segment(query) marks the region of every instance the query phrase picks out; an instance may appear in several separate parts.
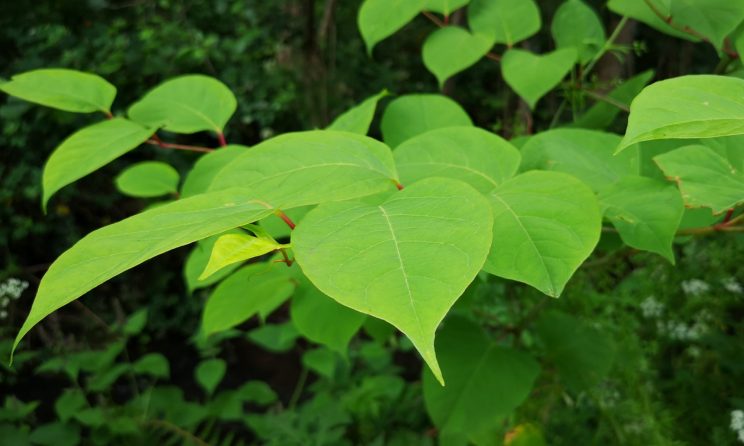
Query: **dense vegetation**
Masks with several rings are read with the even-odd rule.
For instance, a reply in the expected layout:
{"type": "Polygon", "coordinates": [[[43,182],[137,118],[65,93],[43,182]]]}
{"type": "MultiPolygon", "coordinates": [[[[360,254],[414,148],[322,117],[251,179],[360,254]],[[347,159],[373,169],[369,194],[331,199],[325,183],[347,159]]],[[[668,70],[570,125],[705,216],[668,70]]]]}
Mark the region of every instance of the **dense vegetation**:
{"type": "Polygon", "coordinates": [[[0,355],[6,359],[0,377],[0,436],[6,444],[392,444],[565,445],[582,444],[733,444],[744,441],[743,259],[744,147],[744,5],[726,0],[530,1],[526,0],[202,1],[115,2],[105,1],[11,5],[0,21],[2,148],[1,181],[0,355]]]}

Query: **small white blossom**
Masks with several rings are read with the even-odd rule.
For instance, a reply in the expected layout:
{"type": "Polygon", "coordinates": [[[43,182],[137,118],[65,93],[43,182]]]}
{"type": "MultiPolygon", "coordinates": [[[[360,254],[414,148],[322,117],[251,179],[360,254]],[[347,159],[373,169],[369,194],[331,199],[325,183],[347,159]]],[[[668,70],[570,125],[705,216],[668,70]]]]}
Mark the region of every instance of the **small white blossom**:
{"type": "Polygon", "coordinates": [[[722,279],[722,283],[725,289],[730,292],[736,294],[744,294],[744,288],[734,277],[730,277],[723,280],[722,279]]]}
{"type": "Polygon", "coordinates": [[[744,411],[740,410],[733,410],[731,413],[731,422],[730,426],[731,430],[736,431],[744,430],[744,411]]]}
{"type": "Polygon", "coordinates": [[[26,288],[29,286],[28,282],[18,279],[14,278],[10,278],[0,285],[0,298],[8,296],[13,299],[18,299],[26,288]]]}
{"type": "Polygon", "coordinates": [[[641,309],[642,313],[645,318],[655,318],[660,317],[664,309],[664,304],[656,300],[654,296],[648,296],[641,304],[641,309]]]}
{"type": "Polygon", "coordinates": [[[5,310],[0,310],[0,319],[4,319],[7,318],[8,314],[9,313],[5,310]]]}
{"type": "Polygon", "coordinates": [[[698,296],[707,292],[710,290],[710,285],[702,280],[696,279],[692,279],[687,281],[683,281],[681,284],[684,293],[690,295],[694,296],[698,296]]]}

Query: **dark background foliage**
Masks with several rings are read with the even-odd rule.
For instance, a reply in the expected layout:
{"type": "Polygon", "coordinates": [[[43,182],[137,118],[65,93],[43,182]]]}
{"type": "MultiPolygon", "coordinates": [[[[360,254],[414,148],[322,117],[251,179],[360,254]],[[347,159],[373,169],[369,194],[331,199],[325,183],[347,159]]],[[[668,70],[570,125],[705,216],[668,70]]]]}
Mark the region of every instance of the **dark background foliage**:
{"type": "MultiPolygon", "coordinates": [[[[421,63],[420,47],[434,26],[422,16],[376,48],[370,60],[356,27],[357,1],[327,0],[86,0],[40,0],[32,3],[2,0],[0,18],[0,78],[40,67],[65,67],[98,73],[119,88],[113,112],[118,113],[160,81],[183,73],[203,73],[221,79],[237,96],[240,106],[225,130],[229,141],[251,145],[278,133],[326,126],[342,110],[385,88],[394,93],[437,92],[436,81],[421,63]]],[[[561,304],[568,311],[596,320],[618,337],[625,355],[597,399],[615,395],[614,406],[599,407],[576,402],[535,400],[524,411],[553,414],[542,421],[554,444],[633,444],[622,427],[649,416],[654,434],[646,444],[729,444],[728,409],[737,383],[742,384],[742,301],[717,285],[707,292],[718,329],[727,335],[708,339],[698,356],[690,356],[686,345],[659,335],[653,322],[639,316],[638,304],[650,294],[676,308],[678,318],[692,318],[701,308],[683,299],[679,283],[690,276],[715,284],[732,277],[744,281],[742,240],[711,238],[680,247],[679,270],[652,256],[628,256],[604,262],[577,278],[561,304]],[[571,410],[548,410],[563,403],[571,410]]],[[[0,281],[14,276],[31,283],[31,288],[1,323],[3,336],[11,336],[25,316],[34,287],[51,261],[88,231],[137,212],[148,203],[120,196],[114,188],[112,178],[129,164],[146,159],[160,159],[185,172],[195,159],[195,155],[145,146],[63,190],[52,201],[47,216],[41,212],[41,170],[46,158],[62,139],[97,117],[55,111],[1,96],[0,107],[0,281]]],[[[111,281],[48,319],[29,339],[27,346],[49,352],[106,346],[112,339],[101,325],[121,321],[136,308],[148,307],[150,315],[146,333],[129,342],[130,355],[137,357],[149,351],[164,352],[171,363],[171,382],[193,396],[197,391],[191,375],[200,355],[188,339],[197,327],[204,294],[188,295],[179,272],[187,250],[176,250],[111,281]]],[[[548,128],[562,100],[573,92],[570,84],[551,94],[533,116],[502,81],[498,64],[485,59],[447,83],[444,91],[463,105],[478,125],[511,138],[548,128]]],[[[609,90],[614,81],[654,68],[658,79],[690,73],[713,72],[719,59],[711,48],[674,39],[631,21],[617,41],[628,48],[623,57],[605,56],[591,82],[599,89],[609,90]]],[[[290,399],[299,374],[299,349],[282,354],[269,353],[249,343],[229,340],[221,355],[229,363],[225,387],[238,387],[245,378],[241,371],[250,370],[252,379],[265,379],[285,402],[290,399]]],[[[0,381],[0,394],[44,402],[38,414],[40,421],[53,419],[52,407],[64,380],[37,379],[30,373],[0,381]]],[[[396,423],[425,432],[428,424],[420,401],[411,396],[408,419],[374,418],[370,425],[359,423],[348,435],[363,443],[396,423]]],[[[535,52],[552,49],[548,25],[559,0],[542,0],[543,30],[525,44],[535,52]]],[[[418,379],[418,364],[413,353],[398,352],[391,360],[410,383],[418,379]]],[[[591,3],[610,31],[620,21],[599,0],[591,3]]],[[[540,298],[511,285],[507,294],[523,302],[538,302],[540,298]]],[[[353,380],[327,392],[338,395],[356,388],[353,380]]],[[[216,143],[209,135],[197,135],[196,143],[212,146],[216,143]]],[[[130,389],[124,385],[115,398],[125,399],[130,389]]],[[[623,132],[622,118],[614,130],[623,132]]]]}

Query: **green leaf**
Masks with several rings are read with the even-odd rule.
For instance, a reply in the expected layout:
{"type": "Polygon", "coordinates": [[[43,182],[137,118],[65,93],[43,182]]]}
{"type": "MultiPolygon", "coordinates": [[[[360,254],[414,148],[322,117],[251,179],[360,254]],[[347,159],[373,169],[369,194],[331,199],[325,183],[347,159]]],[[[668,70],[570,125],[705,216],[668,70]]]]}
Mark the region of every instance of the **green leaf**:
{"type": "Polygon", "coordinates": [[[302,362],[303,366],[328,379],[333,379],[335,372],[337,360],[337,355],[335,352],[325,348],[319,348],[305,352],[302,356],[302,362]]]}
{"type": "MultiPolygon", "coordinates": [[[[611,0],[606,4],[610,10],[622,16],[627,16],[640,21],[662,32],[675,37],[695,42],[698,42],[700,39],[686,32],[677,29],[671,26],[656,14],[648,5],[645,0],[611,0]]],[[[671,14],[668,3],[665,5],[663,0],[652,0],[657,8],[665,17],[669,17],[671,14]]]]}
{"type": "Polygon", "coordinates": [[[84,128],[76,132],[62,142],[50,156],[44,168],[43,177],[43,197],[42,204],[45,209],[50,197],[63,187],[93,172],[145,142],[154,131],[122,118],[115,118],[110,120],[98,123],[84,128]]]}
{"type": "Polygon", "coordinates": [[[168,360],[161,353],[150,353],[141,357],[133,364],[132,371],[137,374],[146,374],[154,377],[166,379],[170,376],[170,366],[168,360]]]}
{"type": "Polygon", "coordinates": [[[76,412],[88,405],[88,402],[80,389],[75,388],[71,389],[66,389],[54,403],[54,408],[57,415],[61,421],[65,422],[72,418],[76,412]]]}
{"type": "Polygon", "coordinates": [[[709,138],[744,134],[744,80],[730,77],[707,75],[691,75],[669,79],[655,83],[645,88],[632,102],[626,134],[618,148],[618,152],[638,142],[660,139],[678,139],[709,138]]]}
{"type": "Polygon", "coordinates": [[[567,0],[555,12],[551,26],[551,32],[558,49],[573,48],[578,52],[578,61],[583,64],[587,63],[600,51],[606,40],[603,24],[592,8],[588,6],[581,0],[567,0]]]}
{"type": "Polygon", "coordinates": [[[159,161],[144,161],[130,166],[116,177],[115,182],[118,190],[123,194],[135,197],[156,197],[168,194],[173,194],[177,193],[180,176],[178,172],[170,165],[159,161]]]}
{"type": "Polygon", "coordinates": [[[460,105],[446,96],[434,94],[412,94],[399,97],[389,103],[382,117],[381,128],[384,142],[393,148],[410,138],[434,129],[455,126],[473,126],[470,118],[460,105]]]}
{"type": "Polygon", "coordinates": [[[42,425],[34,429],[29,438],[32,444],[44,446],[75,446],[79,444],[81,439],[80,432],[80,427],[76,425],[59,422],[56,422],[42,425]]]}
{"type": "Polygon", "coordinates": [[[443,88],[444,84],[447,79],[473,65],[489,52],[494,43],[489,37],[479,34],[472,34],[465,29],[457,26],[446,26],[431,33],[424,43],[422,50],[423,61],[428,70],[434,74],[438,81],[439,87],[443,88]]]}
{"type": "Polygon", "coordinates": [[[250,148],[240,145],[230,145],[201,156],[194,164],[192,168],[185,177],[180,194],[183,198],[206,192],[219,171],[250,148]]]}
{"type": "Polygon", "coordinates": [[[445,387],[439,385],[429,371],[423,371],[423,392],[426,409],[434,423],[443,433],[450,434],[462,433],[468,435],[499,426],[510,413],[526,400],[538,375],[540,368],[536,361],[528,355],[519,351],[499,346],[488,339],[480,327],[474,323],[461,318],[449,318],[445,322],[437,340],[437,349],[447,383],[445,387]]]}
{"type": "Polygon", "coordinates": [[[254,263],[241,268],[218,285],[207,301],[204,309],[202,321],[202,330],[208,335],[235,327],[256,314],[267,314],[291,296],[295,288],[288,268],[282,264],[274,263],[254,263]]]}
{"type": "Polygon", "coordinates": [[[347,356],[347,350],[349,342],[358,331],[366,319],[365,315],[340,304],[321,292],[309,282],[303,281],[297,293],[292,299],[290,310],[291,319],[295,327],[301,335],[314,342],[323,345],[345,357],[347,356]]]}
{"type": "Polygon", "coordinates": [[[283,353],[292,349],[299,334],[292,323],[288,322],[283,324],[268,324],[253,330],[247,334],[247,338],[269,351],[276,353],[283,353]]]}
{"type": "Polygon", "coordinates": [[[377,43],[390,36],[400,29],[417,16],[424,6],[424,0],[364,0],[358,14],[357,21],[359,29],[367,48],[367,52],[371,55],[373,48],[377,43]]]}
{"type": "Polygon", "coordinates": [[[637,176],[624,178],[599,194],[599,198],[605,217],[610,220],[618,231],[624,243],[632,247],[657,253],[674,263],[674,254],[672,250],[672,243],[684,212],[684,205],[679,191],[672,185],[648,178],[637,176]]]}
{"type": "Polygon", "coordinates": [[[252,193],[239,189],[232,189],[200,195],[166,204],[97,230],[89,234],[60,256],[51,266],[42,279],[30,312],[19,332],[14,343],[14,349],[26,333],[47,315],[79,297],[109,279],[145,261],[165,252],[224,231],[253,222],[272,213],[264,204],[254,201],[252,193]]]}
{"type": "Polygon", "coordinates": [[[148,313],[147,307],[137,311],[130,316],[122,326],[122,334],[129,336],[133,336],[141,333],[145,326],[147,321],[148,313]]]}
{"type": "MultiPolygon", "coordinates": [[[[590,109],[580,116],[572,123],[568,126],[590,129],[595,129],[599,130],[607,128],[612,124],[619,114],[621,110],[617,107],[606,102],[599,101],[590,108],[590,109]]],[[[606,96],[611,99],[622,104],[630,104],[631,102],[649,82],[655,74],[653,70],[647,70],[623,82],[607,94],[606,96]]]]}
{"type": "Polygon", "coordinates": [[[537,322],[536,329],[538,335],[545,345],[548,359],[556,365],[561,378],[568,386],[572,390],[576,392],[589,389],[597,385],[609,371],[615,358],[615,345],[610,334],[595,328],[574,317],[558,311],[551,311],[543,314],[537,322]]]}
{"type": "Polygon", "coordinates": [[[328,127],[329,130],[346,131],[362,135],[366,135],[374,117],[378,102],[383,98],[389,95],[388,90],[383,90],[377,94],[367,98],[358,105],[348,110],[336,118],[328,127]]]}
{"type": "MultiPolygon", "coordinates": [[[[280,239],[289,238],[291,233],[291,229],[281,218],[276,215],[272,215],[258,222],[259,226],[276,239],[280,239]]],[[[287,210],[285,213],[295,224],[299,223],[305,215],[314,206],[305,206],[287,210]]]]}
{"type": "Polygon", "coordinates": [[[532,171],[517,176],[496,188],[489,196],[494,213],[493,246],[483,269],[495,275],[529,284],[547,295],[558,297],[569,279],[580,265],[591,253],[599,240],[601,229],[601,215],[597,201],[591,190],[582,182],[567,174],[555,172],[532,171]]]}
{"type": "Polygon", "coordinates": [[[744,203],[744,172],[735,169],[728,161],[706,146],[697,145],[683,147],[655,157],[654,160],[659,166],[667,177],[677,181],[685,203],[688,207],[708,207],[713,209],[714,213],[721,213],[744,203]]]}
{"type": "Polygon", "coordinates": [[[266,141],[252,148],[235,159],[218,172],[211,186],[211,190],[235,187],[244,187],[253,191],[255,197],[282,209],[316,204],[327,201],[345,200],[390,190],[397,181],[397,174],[390,149],[380,142],[368,137],[351,133],[326,130],[318,130],[285,134],[266,141]]]}
{"type": "MultiPolygon", "coordinates": [[[[235,264],[229,265],[211,275],[207,278],[199,281],[199,277],[204,270],[209,260],[215,242],[222,234],[218,234],[199,241],[195,245],[189,254],[184,265],[183,274],[188,291],[192,292],[197,289],[207,287],[222,280],[238,268],[241,264],[235,264]]],[[[224,233],[239,233],[239,230],[232,230],[224,233]]]]}
{"type": "Polygon", "coordinates": [[[268,236],[253,236],[243,233],[232,233],[220,236],[215,242],[210,255],[209,261],[198,280],[203,280],[229,265],[240,262],[272,252],[283,246],[268,236]]]}
{"type": "Polygon", "coordinates": [[[537,101],[559,84],[564,77],[569,73],[577,58],[577,54],[575,48],[564,48],[542,55],[536,55],[525,50],[511,49],[504,54],[501,62],[502,74],[507,84],[534,109],[537,101]]]}
{"type": "Polygon", "coordinates": [[[292,234],[292,242],[297,261],[305,274],[321,291],[344,305],[387,321],[407,335],[438,378],[442,379],[434,351],[434,334],[439,323],[483,265],[491,240],[491,213],[486,199],[467,184],[452,179],[432,178],[417,182],[394,194],[378,206],[351,202],[323,204],[309,213],[292,234]]]}
{"type": "Polygon", "coordinates": [[[81,113],[101,112],[108,113],[116,95],[116,88],[104,79],[97,75],[68,69],[39,69],[12,76],[11,80],[0,84],[0,91],[27,101],[66,111],[81,113]]]}
{"type": "Polygon", "coordinates": [[[539,133],[529,140],[522,149],[523,162],[520,170],[525,171],[534,169],[559,171],[572,175],[584,182],[597,192],[615,183],[625,176],[640,174],[638,149],[629,150],[616,156],[612,152],[622,138],[614,134],[591,130],[575,129],[557,129],[539,133]]]}
{"type": "Polygon", "coordinates": [[[488,193],[496,186],[516,173],[520,163],[521,156],[518,150],[508,142],[495,134],[475,127],[447,127],[426,132],[407,140],[396,148],[394,156],[403,184],[409,184],[428,177],[448,177],[466,182],[482,193],[488,193]]]}
{"type": "Polygon", "coordinates": [[[447,17],[454,11],[467,5],[471,0],[425,0],[423,9],[426,10],[442,14],[447,17]]]}
{"type": "Polygon", "coordinates": [[[724,0],[673,0],[671,4],[670,16],[678,26],[685,26],[706,37],[716,49],[723,48],[725,38],[735,30],[744,19],[744,3],[738,1],[724,0]]]}
{"type": "Polygon", "coordinates": [[[237,101],[229,88],[216,79],[202,75],[185,75],[168,80],[149,91],[144,97],[129,108],[128,115],[132,120],[151,127],[158,127],[171,132],[188,134],[203,131],[211,131],[219,134],[236,109],[237,101]]]}
{"type": "Polygon", "coordinates": [[[541,21],[539,8],[533,0],[472,0],[468,8],[468,21],[473,32],[490,37],[497,43],[502,43],[510,47],[519,42],[537,33],[541,26],[541,21]]]}
{"type": "Polygon", "coordinates": [[[195,378],[207,395],[212,395],[224,376],[226,371],[226,364],[224,360],[217,358],[213,358],[202,361],[195,370],[195,378]]]}

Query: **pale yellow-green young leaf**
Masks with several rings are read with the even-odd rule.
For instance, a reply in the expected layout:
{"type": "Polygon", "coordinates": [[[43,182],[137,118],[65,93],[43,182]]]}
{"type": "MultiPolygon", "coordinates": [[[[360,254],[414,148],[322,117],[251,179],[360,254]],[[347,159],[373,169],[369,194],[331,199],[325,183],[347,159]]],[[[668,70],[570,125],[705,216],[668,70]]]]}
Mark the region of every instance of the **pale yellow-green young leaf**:
{"type": "Polygon", "coordinates": [[[501,66],[504,79],[509,86],[527,102],[533,110],[539,99],[556,87],[569,72],[577,59],[576,48],[565,48],[541,55],[537,55],[524,50],[510,49],[502,56],[501,66]]]}
{"type": "Polygon", "coordinates": [[[223,268],[234,263],[240,262],[272,252],[283,246],[269,237],[258,237],[243,233],[236,233],[232,234],[226,234],[219,237],[214,244],[209,260],[204,270],[198,280],[204,280],[223,268]]]}
{"type": "Polygon", "coordinates": [[[431,33],[424,43],[422,50],[422,55],[425,66],[434,74],[437,79],[440,89],[444,87],[444,83],[447,79],[473,65],[486,55],[494,43],[493,38],[480,34],[472,34],[465,29],[457,26],[446,26],[431,33]]]}
{"type": "Polygon", "coordinates": [[[468,22],[473,32],[490,37],[497,43],[503,43],[509,47],[537,33],[541,26],[540,10],[534,0],[472,0],[468,8],[468,22]]]}

